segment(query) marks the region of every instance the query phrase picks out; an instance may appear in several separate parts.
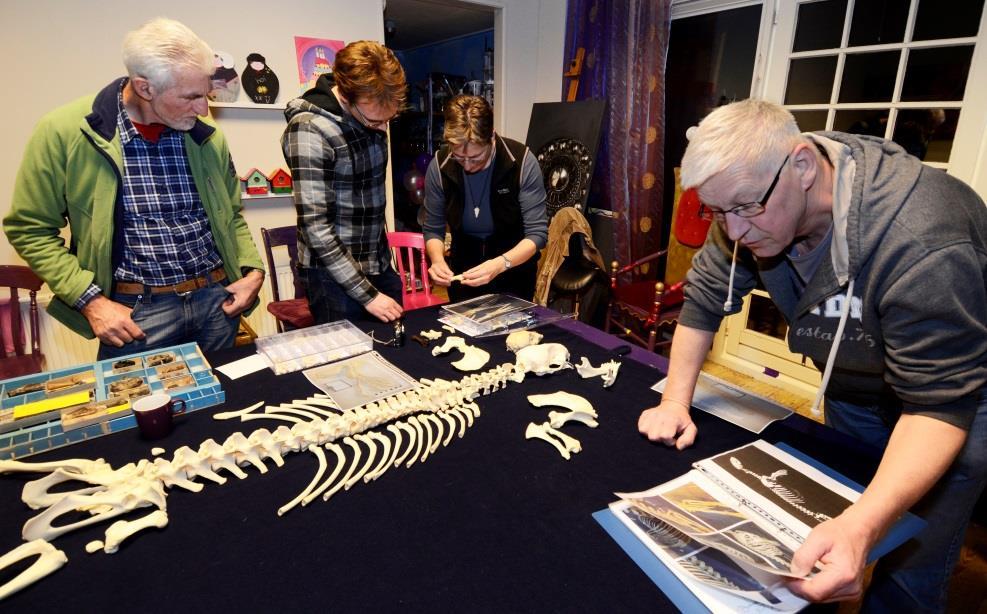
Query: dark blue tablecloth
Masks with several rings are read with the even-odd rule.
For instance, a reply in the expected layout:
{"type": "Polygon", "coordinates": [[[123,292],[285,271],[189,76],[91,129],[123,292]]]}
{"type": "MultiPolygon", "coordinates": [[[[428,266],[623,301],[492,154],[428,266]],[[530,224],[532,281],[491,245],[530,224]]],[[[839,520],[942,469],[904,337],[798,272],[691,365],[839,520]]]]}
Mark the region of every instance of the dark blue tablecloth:
{"type": "MultiPolygon", "coordinates": [[[[603,389],[599,378],[581,380],[573,369],[542,378],[532,377],[477,401],[483,413],[466,435],[410,469],[392,469],[378,480],[278,517],[276,509],[297,495],[313,477],[318,463],[311,453],[289,454],[284,467],[272,467],[266,475],[248,467],[248,477],[219,486],[208,482],[201,493],[171,489],[167,500],[170,523],[164,530],[148,530],[125,542],[117,554],[85,554],[85,543],[102,538],[106,524],[82,529],[53,541],[70,558],[65,568],[0,604],[2,611],[336,611],[629,611],[672,608],[663,595],[590,517],[614,499],[613,492],[642,490],[688,471],[692,462],[755,439],[754,435],[701,412],[694,413],[700,435],[694,447],[679,453],[648,442],[636,432],[638,413],[660,397],[649,389],[662,373],[622,356],[623,365],[614,387],[603,389]],[[569,424],[563,430],[582,441],[583,451],[567,462],[547,443],[523,439],[526,424],[545,421],[548,409],[533,409],[525,396],[561,390],[588,397],[600,414],[598,429],[569,424]]],[[[227,404],[188,415],[163,442],[144,442],[131,430],[27,459],[104,458],[115,466],[149,457],[156,444],[171,452],[180,445],[196,447],[209,436],[221,443],[232,432],[276,427],[277,422],[212,421],[211,413],[239,409],[257,401],[276,403],[305,397],[317,392],[300,373],[276,377],[266,370],[232,382],[220,374],[227,404]]],[[[786,441],[860,482],[868,482],[875,459],[829,431],[795,416],[765,432],[765,439],[786,441]]],[[[34,514],[19,499],[26,475],[0,476],[0,554],[19,545],[21,525],[34,514]]],[[[448,357],[434,357],[410,339],[403,348],[378,347],[379,352],[413,377],[459,378],[448,357]]],[[[575,333],[593,337],[592,330],[572,324],[544,328],[545,340],[565,343],[575,363],[583,355],[597,364],[615,355],[575,333]]],[[[436,326],[434,310],[423,310],[407,314],[408,336],[436,326]]],[[[476,341],[492,354],[491,365],[514,360],[500,336],[476,341]]],[[[214,367],[253,352],[250,346],[208,355],[214,367]]],[[[391,327],[360,324],[388,340],[391,327]]],[[[612,337],[596,338],[605,346],[622,345],[612,337]]],[[[0,574],[0,583],[10,578],[21,566],[0,574]]],[[[652,364],[665,364],[654,355],[643,353],[652,364]]]]}

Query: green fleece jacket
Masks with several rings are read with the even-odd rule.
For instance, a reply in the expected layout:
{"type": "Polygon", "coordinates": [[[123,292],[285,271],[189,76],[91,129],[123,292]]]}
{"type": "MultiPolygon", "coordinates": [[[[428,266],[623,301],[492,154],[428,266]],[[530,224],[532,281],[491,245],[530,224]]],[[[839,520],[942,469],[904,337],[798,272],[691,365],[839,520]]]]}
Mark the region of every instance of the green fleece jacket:
{"type": "MultiPolygon", "coordinates": [[[[87,96],[53,111],[41,119],[28,144],[15,183],[11,210],[4,220],[4,230],[12,246],[36,274],[44,280],[56,297],[47,307],[50,314],[76,332],[91,339],[94,335],[86,318],[72,306],[93,282],[109,295],[113,286],[113,273],[121,253],[114,235],[122,206],[121,178],[123,171],[122,148],[116,128],[117,93],[123,81],[116,80],[94,96],[87,96]],[[68,247],[59,232],[68,224],[71,233],[68,247]]],[[[228,278],[233,281],[242,277],[241,267],[265,269],[242,214],[239,179],[236,175],[225,138],[215,126],[199,121],[185,136],[185,146],[192,175],[228,278]]]]}

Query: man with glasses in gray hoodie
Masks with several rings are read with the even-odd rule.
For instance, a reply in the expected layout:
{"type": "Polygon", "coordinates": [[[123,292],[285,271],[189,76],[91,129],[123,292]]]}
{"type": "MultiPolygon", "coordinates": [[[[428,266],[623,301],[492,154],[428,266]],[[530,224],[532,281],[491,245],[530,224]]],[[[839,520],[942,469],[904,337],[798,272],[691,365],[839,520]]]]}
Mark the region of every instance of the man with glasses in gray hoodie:
{"type": "Polygon", "coordinates": [[[722,318],[740,310],[742,297],[760,281],[789,324],[788,343],[793,352],[809,356],[824,373],[814,413],[824,397],[826,424],[884,450],[879,470],[859,500],[837,517],[817,526],[793,558],[793,572],[803,576],[819,561],[822,572],[790,584],[792,591],[816,602],[859,598],[867,552],[902,513],[910,508],[929,522],[927,530],[879,561],[866,594],[865,610],[944,610],[948,583],[972,510],[987,481],[987,210],[975,191],[946,173],[925,166],[894,143],[877,138],[834,132],[800,133],[790,112],[766,101],[746,100],[716,109],[693,131],[682,165],[682,188],[696,187],[703,204],[700,215],[716,221],[688,276],[686,298],[672,344],[668,377],[661,404],[640,414],[638,429],[650,439],[681,450],[694,442],[697,430],[688,413],[698,374],[722,318]]]}

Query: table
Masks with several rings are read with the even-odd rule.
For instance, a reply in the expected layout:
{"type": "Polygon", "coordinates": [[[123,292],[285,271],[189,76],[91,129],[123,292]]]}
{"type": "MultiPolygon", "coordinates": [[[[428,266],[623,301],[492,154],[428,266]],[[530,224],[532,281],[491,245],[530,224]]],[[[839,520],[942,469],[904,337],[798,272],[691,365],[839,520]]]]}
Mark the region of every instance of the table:
{"type": "MultiPolygon", "coordinates": [[[[757,436],[706,414],[694,412],[700,435],[694,447],[680,453],[649,442],[635,430],[639,412],[660,398],[649,387],[662,376],[659,370],[624,357],[617,383],[605,390],[599,378],[581,380],[573,369],[544,377],[532,376],[477,401],[483,413],[465,435],[411,468],[392,469],[371,485],[360,483],[323,504],[322,499],[279,518],[275,511],[298,494],[312,478],[318,463],[310,452],[289,454],[283,467],[261,474],[252,467],[243,481],[231,476],[224,486],[208,482],[200,493],[169,489],[167,528],[146,530],[124,543],[117,554],[85,554],[85,543],[102,538],[106,523],[66,534],[52,542],[70,558],[65,567],[0,604],[6,611],[312,611],[617,611],[673,609],[670,603],[590,516],[615,499],[613,491],[639,491],[686,472],[694,461],[753,440],[757,436]],[[526,424],[547,420],[547,409],[532,408],[524,396],[565,390],[589,398],[601,415],[597,430],[571,423],[562,429],[582,442],[583,451],[567,462],[546,442],[523,439],[526,424]]],[[[276,404],[316,393],[300,372],[278,377],[265,370],[232,382],[219,374],[227,399],[225,405],[189,414],[164,441],[146,442],[130,430],[32,457],[27,461],[103,457],[115,467],[150,456],[151,447],[162,446],[170,453],[183,444],[195,448],[209,436],[221,443],[231,432],[277,427],[275,422],[212,421],[211,413],[239,409],[259,400],[276,404]]],[[[869,481],[877,459],[849,439],[795,415],[762,434],[770,441],[784,440],[861,483],[869,481]]],[[[448,355],[436,357],[409,338],[424,328],[436,328],[434,308],[407,314],[408,342],[404,348],[377,347],[382,355],[415,377],[461,378],[448,355]]],[[[623,343],[576,322],[542,328],[546,342],[564,342],[574,363],[586,355],[595,366],[615,355],[608,348],[623,343]]],[[[20,491],[31,475],[0,476],[0,554],[19,546],[21,525],[34,514],[20,499],[20,491]]],[[[491,366],[513,360],[501,336],[474,341],[492,354],[491,366]]],[[[207,355],[214,367],[252,352],[248,346],[207,355]]],[[[390,326],[359,324],[390,340],[390,326]]],[[[633,352],[659,367],[665,363],[653,354],[633,352]]],[[[27,565],[0,573],[1,584],[27,565]]]]}

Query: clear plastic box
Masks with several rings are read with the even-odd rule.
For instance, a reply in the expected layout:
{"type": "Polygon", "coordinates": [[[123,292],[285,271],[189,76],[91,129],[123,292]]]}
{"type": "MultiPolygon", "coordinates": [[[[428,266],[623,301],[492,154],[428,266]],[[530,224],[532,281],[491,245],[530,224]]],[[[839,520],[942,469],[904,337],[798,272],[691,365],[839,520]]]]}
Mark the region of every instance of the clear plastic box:
{"type": "Polygon", "coordinates": [[[268,362],[275,373],[280,375],[324,364],[367,352],[373,350],[373,342],[371,338],[348,321],[343,320],[256,339],[257,350],[268,362]]]}

